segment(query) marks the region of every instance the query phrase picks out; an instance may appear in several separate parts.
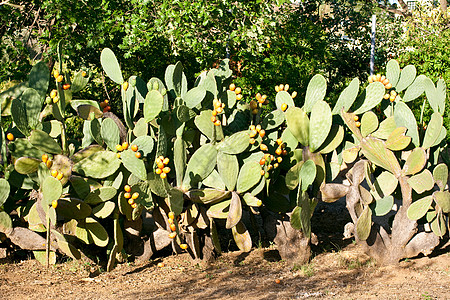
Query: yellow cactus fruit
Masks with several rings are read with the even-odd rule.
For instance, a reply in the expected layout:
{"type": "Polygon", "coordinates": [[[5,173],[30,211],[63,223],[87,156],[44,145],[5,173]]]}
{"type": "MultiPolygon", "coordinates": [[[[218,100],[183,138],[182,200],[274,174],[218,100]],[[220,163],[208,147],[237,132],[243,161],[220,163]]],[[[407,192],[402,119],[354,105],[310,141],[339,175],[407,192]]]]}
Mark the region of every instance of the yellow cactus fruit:
{"type": "Polygon", "coordinates": [[[274,163],[274,165],[273,165],[275,169],[278,168],[279,164],[278,163],[274,163]]]}
{"type": "Polygon", "coordinates": [[[45,164],[47,162],[49,157],[48,156],[47,154],[43,154],[41,157],[42,160],[45,164]]]}
{"type": "Polygon", "coordinates": [[[275,86],[275,91],[278,92],[280,91],[279,86],[275,86]]]}
{"type": "Polygon", "coordinates": [[[362,124],[358,121],[356,122],[355,123],[356,127],[360,127],[361,125],[362,124]]]}
{"type": "Polygon", "coordinates": [[[122,144],[122,148],[123,150],[127,150],[129,146],[130,145],[126,142],[123,142],[122,144]]]}
{"type": "Polygon", "coordinates": [[[259,134],[262,139],[265,135],[265,130],[263,129],[261,130],[260,130],[259,134]]]}
{"type": "Polygon", "coordinates": [[[242,91],[240,87],[236,87],[235,92],[237,95],[241,93],[241,91],[242,91]]]}
{"type": "Polygon", "coordinates": [[[217,107],[215,111],[219,114],[223,112],[223,108],[220,106],[218,107],[217,107]]]}
{"type": "Polygon", "coordinates": [[[259,162],[260,165],[264,165],[266,162],[267,161],[263,158],[261,158],[261,160],[259,162]]]}
{"type": "Polygon", "coordinates": [[[280,163],[282,162],[282,157],[277,157],[277,162],[280,163]]]}
{"type": "Polygon", "coordinates": [[[267,168],[268,172],[269,171],[273,169],[273,165],[268,165],[267,168]]]}
{"type": "Polygon", "coordinates": [[[186,250],[188,247],[188,245],[186,244],[181,244],[179,245],[181,249],[186,250]]]}
{"type": "Polygon", "coordinates": [[[57,92],[54,88],[50,93],[50,97],[53,98],[57,96],[57,92]]]}
{"type": "Polygon", "coordinates": [[[368,78],[368,82],[371,83],[374,81],[374,76],[372,75],[371,74],[368,78]]]}
{"type": "Polygon", "coordinates": [[[284,85],[282,84],[279,85],[279,90],[282,91],[284,90],[284,85]]]}
{"type": "Polygon", "coordinates": [[[389,89],[388,90],[392,88],[392,84],[391,83],[387,83],[385,86],[385,89],[389,89]]]}
{"type": "Polygon", "coordinates": [[[167,165],[169,163],[170,159],[168,158],[164,158],[163,163],[165,165],[167,165]]]}
{"type": "Polygon", "coordinates": [[[162,161],[158,161],[157,165],[159,169],[163,169],[165,165],[164,164],[162,161]]]}
{"type": "Polygon", "coordinates": [[[213,121],[213,123],[217,120],[216,116],[211,116],[211,118],[210,119],[212,123],[213,121]]]}
{"type": "Polygon", "coordinates": [[[124,188],[124,189],[126,192],[130,192],[131,191],[131,187],[129,185],[125,185],[124,188]]]}
{"type": "Polygon", "coordinates": [[[220,105],[220,101],[216,98],[213,99],[213,104],[214,108],[216,108],[220,105]]]}
{"type": "Polygon", "coordinates": [[[158,168],[155,170],[155,172],[158,176],[159,175],[163,172],[162,169],[158,168]]]}
{"type": "Polygon", "coordinates": [[[258,126],[257,124],[255,128],[257,132],[260,132],[261,128],[261,126],[259,123],[258,126]]]}
{"type": "Polygon", "coordinates": [[[256,203],[256,204],[258,207],[262,205],[262,201],[258,199],[256,203]]]}
{"type": "Polygon", "coordinates": [[[265,101],[266,99],[267,101],[267,95],[263,94],[265,95],[262,95],[261,99],[265,101]]]}
{"type": "Polygon", "coordinates": [[[212,111],[212,116],[215,116],[213,117],[217,116],[217,111],[215,110],[212,111]]]}
{"type": "Polygon", "coordinates": [[[287,106],[288,107],[286,103],[282,103],[281,108],[281,109],[283,112],[287,110],[287,106]]]}
{"type": "Polygon", "coordinates": [[[59,75],[56,77],[56,81],[59,83],[61,83],[64,79],[63,75],[59,75]]]}
{"type": "Polygon", "coordinates": [[[354,121],[358,121],[359,119],[360,118],[356,115],[353,117],[354,121]]]}
{"type": "Polygon", "coordinates": [[[138,150],[138,146],[134,144],[131,146],[131,150],[135,152],[138,150]]]}
{"type": "Polygon", "coordinates": [[[53,101],[53,103],[57,104],[55,103],[59,102],[59,98],[60,97],[56,96],[52,99],[53,101]]]}
{"type": "Polygon", "coordinates": [[[61,180],[64,176],[65,175],[61,172],[60,171],[56,177],[56,179],[61,180]]]}
{"type": "Polygon", "coordinates": [[[60,75],[58,70],[55,69],[53,72],[53,74],[54,78],[56,78],[60,75]]]}
{"type": "Polygon", "coordinates": [[[131,205],[135,203],[134,200],[134,199],[129,198],[128,200],[128,204],[131,205]]]}
{"type": "Polygon", "coordinates": [[[137,208],[137,203],[134,203],[130,206],[134,209],[137,208]]]}
{"type": "Polygon", "coordinates": [[[283,142],[281,138],[280,138],[276,140],[276,143],[279,145],[281,145],[283,142]]]}
{"type": "Polygon", "coordinates": [[[266,171],[262,170],[260,172],[261,176],[264,176],[265,172],[266,171]]]}
{"type": "Polygon", "coordinates": [[[277,155],[281,155],[282,153],[282,149],[281,148],[277,148],[275,151],[275,152],[277,155]]]}
{"type": "Polygon", "coordinates": [[[125,194],[124,192],[124,196],[126,199],[130,199],[131,197],[131,193],[127,192],[125,194]]]}
{"type": "Polygon", "coordinates": [[[295,91],[293,91],[291,95],[291,99],[292,97],[293,99],[297,96],[297,92],[295,91]]]}
{"type": "Polygon", "coordinates": [[[383,81],[384,83],[384,81],[386,78],[384,75],[380,77],[379,81],[382,82],[384,85],[383,81]]]}
{"type": "Polygon", "coordinates": [[[382,97],[385,99],[389,99],[390,98],[390,94],[388,93],[387,93],[382,97]]]}
{"type": "Polygon", "coordinates": [[[175,216],[173,212],[169,212],[168,214],[168,218],[173,220],[175,217],[175,216]]]}
{"type": "Polygon", "coordinates": [[[171,225],[170,223],[170,228],[172,231],[176,231],[176,225],[172,223],[171,225]]]}
{"type": "Polygon", "coordinates": [[[165,173],[161,173],[160,176],[161,179],[165,179],[167,176],[167,174],[165,173]]]}
{"type": "Polygon", "coordinates": [[[139,197],[139,194],[140,193],[136,192],[132,194],[131,198],[135,200],[136,199],[139,197]]]}
{"type": "Polygon", "coordinates": [[[63,85],[63,90],[68,90],[69,89],[71,85],[68,83],[64,84],[63,85]]]}
{"type": "Polygon", "coordinates": [[[169,224],[173,224],[174,220],[173,222],[173,219],[168,218],[170,219],[167,220],[169,224]]]}
{"type": "Polygon", "coordinates": [[[263,144],[261,144],[260,147],[261,150],[264,151],[268,151],[268,149],[267,145],[263,144]]]}
{"type": "Polygon", "coordinates": [[[256,141],[254,138],[250,138],[249,143],[253,145],[256,141]]]}
{"type": "Polygon", "coordinates": [[[51,168],[53,164],[53,161],[49,159],[50,160],[47,160],[46,164],[47,168],[51,168]]]}
{"type": "Polygon", "coordinates": [[[376,81],[381,81],[381,75],[379,74],[377,74],[375,80],[376,81]]]}
{"type": "Polygon", "coordinates": [[[176,237],[177,235],[177,233],[175,232],[173,232],[169,234],[168,237],[172,239],[176,237]]]}
{"type": "Polygon", "coordinates": [[[141,152],[136,152],[135,155],[135,157],[139,159],[139,157],[140,159],[142,155],[141,152]]]}
{"type": "Polygon", "coordinates": [[[285,84],[284,89],[284,91],[288,91],[289,89],[289,84],[285,84]]]}
{"type": "Polygon", "coordinates": [[[255,96],[255,97],[258,101],[259,102],[262,98],[261,94],[259,93],[258,92],[255,96]]]}
{"type": "Polygon", "coordinates": [[[53,200],[51,204],[54,209],[56,209],[58,205],[58,201],[57,200],[53,200]]]}
{"type": "Polygon", "coordinates": [[[275,158],[271,153],[270,156],[270,161],[273,161],[275,158]]]}
{"type": "Polygon", "coordinates": [[[128,82],[124,82],[122,85],[122,86],[125,92],[126,91],[127,91],[129,84],[128,82]]]}
{"type": "Polygon", "coordinates": [[[397,92],[395,90],[391,90],[390,93],[391,97],[392,95],[397,96],[397,92]]]}
{"type": "Polygon", "coordinates": [[[229,89],[230,91],[234,91],[236,87],[234,83],[232,83],[229,85],[229,89]]]}
{"type": "Polygon", "coordinates": [[[87,75],[88,74],[84,71],[82,71],[81,75],[83,76],[81,77],[86,77],[87,75]]]}
{"type": "Polygon", "coordinates": [[[117,153],[116,156],[119,160],[121,158],[121,154],[119,153],[117,153]]]}
{"type": "Polygon", "coordinates": [[[220,120],[216,120],[214,123],[215,126],[220,126],[221,125],[221,121],[220,120]]]}
{"type": "Polygon", "coordinates": [[[243,95],[242,94],[238,94],[237,96],[236,94],[236,100],[240,101],[241,99],[242,101],[243,95]]]}
{"type": "Polygon", "coordinates": [[[56,170],[52,170],[51,172],[51,176],[56,178],[58,175],[58,171],[56,170]]]}
{"type": "Polygon", "coordinates": [[[254,125],[250,125],[249,129],[252,130],[256,130],[256,126],[254,125]]]}
{"type": "Polygon", "coordinates": [[[389,99],[391,101],[389,102],[394,102],[396,98],[396,96],[392,95],[391,95],[389,99]]]}
{"type": "Polygon", "coordinates": [[[161,262],[160,261],[157,265],[157,267],[161,268],[165,266],[165,264],[161,262]]]}
{"type": "Polygon", "coordinates": [[[167,174],[168,173],[169,173],[171,169],[169,168],[171,167],[164,167],[162,170],[163,172],[167,174]]]}
{"type": "Polygon", "coordinates": [[[116,144],[116,150],[120,152],[124,150],[123,149],[122,145],[118,144],[117,146],[116,144]]]}

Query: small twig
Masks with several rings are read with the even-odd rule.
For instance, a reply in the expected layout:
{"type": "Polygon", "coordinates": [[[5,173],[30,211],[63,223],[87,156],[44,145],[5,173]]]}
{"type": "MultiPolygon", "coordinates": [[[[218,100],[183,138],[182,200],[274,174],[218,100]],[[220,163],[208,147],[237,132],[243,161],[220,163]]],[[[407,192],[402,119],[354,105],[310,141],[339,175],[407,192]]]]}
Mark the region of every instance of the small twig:
{"type": "Polygon", "coordinates": [[[102,83],[105,90],[105,92],[109,101],[111,100],[111,99],[107,90],[105,82],[104,72],[101,73],[102,83]]]}

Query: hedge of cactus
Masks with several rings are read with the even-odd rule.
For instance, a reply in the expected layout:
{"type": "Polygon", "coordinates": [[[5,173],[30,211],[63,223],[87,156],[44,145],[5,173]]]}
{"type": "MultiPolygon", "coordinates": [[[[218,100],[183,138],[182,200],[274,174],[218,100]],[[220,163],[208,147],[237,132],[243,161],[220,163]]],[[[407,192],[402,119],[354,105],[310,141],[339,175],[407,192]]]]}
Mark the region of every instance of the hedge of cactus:
{"type": "Polygon", "coordinates": [[[0,179],[0,232],[20,247],[34,251],[35,257],[46,264],[54,262],[58,252],[79,260],[86,245],[92,244],[104,250],[108,257],[107,270],[128,256],[125,235],[137,228],[133,234],[139,238],[144,213],[149,211],[160,229],[166,230],[175,251],[187,251],[194,257],[201,257],[207,238],[217,253],[221,251],[217,220],[223,219],[240,251],[250,251],[253,243],[242,214],[257,215],[262,207],[278,214],[288,214],[291,226],[304,234],[308,240],[311,236],[311,217],[318,201],[332,202],[346,195],[357,241],[365,243],[370,253],[383,262],[396,262],[402,258],[430,252],[447,232],[450,203],[448,188],[448,167],[439,158],[445,147],[446,130],[442,123],[446,94],[445,84],[438,80],[437,87],[425,76],[416,76],[414,66],[407,66],[401,72],[395,60],[388,63],[385,78],[376,77],[360,92],[360,82],[355,78],[342,93],[332,110],[325,100],[327,85],[324,76],[316,75],[311,80],[301,107],[296,107],[297,93],[285,85],[277,85],[275,100],[259,94],[253,99],[243,99],[241,89],[233,84],[227,60],[223,60],[218,68],[201,73],[190,90],[181,62],[167,67],[164,81],[154,77],[147,81],[133,75],[125,81],[113,50],[103,49],[100,59],[105,74],[120,87],[123,115],[115,116],[106,101],[81,100],[74,97],[89,81],[89,71],[81,70],[73,74],[64,69],[60,46],[58,67],[50,73],[43,61],[34,66],[27,81],[3,93],[2,115],[11,117],[14,124],[1,130],[1,155],[5,177],[0,179]],[[424,94],[434,113],[426,129],[414,117],[407,104],[424,94]],[[82,142],[71,141],[66,132],[66,120],[74,114],[84,120],[82,142]],[[273,100],[277,109],[262,116],[263,106],[273,100]],[[340,175],[345,174],[351,185],[334,183],[340,175]],[[393,216],[393,222],[381,221],[383,216],[393,216]],[[377,115],[371,109],[381,109],[385,115],[377,115]],[[50,88],[50,78],[54,79],[55,89],[50,88]],[[388,259],[380,251],[392,252],[388,259]]]}

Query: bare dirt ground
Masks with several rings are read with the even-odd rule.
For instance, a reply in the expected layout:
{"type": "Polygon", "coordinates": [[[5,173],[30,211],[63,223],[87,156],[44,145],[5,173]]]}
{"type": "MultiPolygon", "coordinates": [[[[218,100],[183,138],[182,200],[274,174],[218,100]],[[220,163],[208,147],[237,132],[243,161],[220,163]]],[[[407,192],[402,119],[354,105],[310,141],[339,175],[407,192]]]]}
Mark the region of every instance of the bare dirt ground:
{"type": "Polygon", "coordinates": [[[92,267],[77,261],[70,261],[53,266],[48,270],[36,261],[31,259],[15,263],[0,263],[0,299],[247,299],[450,299],[450,252],[429,258],[425,257],[403,261],[397,266],[378,267],[360,251],[358,247],[351,244],[342,250],[320,254],[314,257],[309,264],[298,266],[289,266],[277,256],[277,251],[271,248],[253,250],[249,253],[233,252],[223,254],[214,263],[206,265],[201,262],[192,261],[187,254],[166,257],[141,265],[125,264],[119,265],[111,272],[92,272],[92,267]],[[163,262],[165,267],[157,267],[158,262],[163,262]]]}

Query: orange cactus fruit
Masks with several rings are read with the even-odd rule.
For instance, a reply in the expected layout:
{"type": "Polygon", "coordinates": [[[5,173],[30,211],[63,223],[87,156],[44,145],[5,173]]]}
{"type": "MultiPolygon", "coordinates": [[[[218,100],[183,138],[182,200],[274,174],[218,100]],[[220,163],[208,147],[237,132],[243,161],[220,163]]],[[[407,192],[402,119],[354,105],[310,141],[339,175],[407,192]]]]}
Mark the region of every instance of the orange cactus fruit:
{"type": "Polygon", "coordinates": [[[135,203],[134,200],[134,199],[129,198],[128,200],[128,204],[131,205],[135,203]]]}
{"type": "Polygon", "coordinates": [[[122,145],[123,150],[127,150],[129,146],[130,145],[126,142],[123,142],[122,145]]]}
{"type": "Polygon", "coordinates": [[[282,162],[282,157],[277,157],[277,162],[280,163],[282,162]]]}
{"type": "Polygon", "coordinates": [[[237,95],[242,93],[240,92],[242,91],[240,87],[236,87],[235,92],[237,95]]]}
{"type": "MultiPolygon", "coordinates": [[[[215,110],[212,111],[212,115],[213,117],[217,116],[217,113],[219,113],[215,110]]],[[[212,118],[211,117],[211,119],[212,119],[212,118]]]]}
{"type": "Polygon", "coordinates": [[[360,127],[361,125],[362,124],[358,121],[356,122],[355,123],[356,127],[360,127]]]}
{"type": "Polygon", "coordinates": [[[256,124],[255,130],[258,132],[262,131],[261,130],[261,126],[259,123],[257,126],[256,124]]]}
{"type": "Polygon", "coordinates": [[[252,130],[256,130],[256,126],[254,125],[250,125],[249,129],[252,130]]]}
{"type": "Polygon", "coordinates": [[[172,239],[176,237],[177,235],[177,233],[176,232],[172,232],[167,236],[172,239]]]}
{"type": "Polygon", "coordinates": [[[131,150],[135,152],[138,150],[138,146],[134,144],[131,146],[131,150]]]}
{"type": "Polygon", "coordinates": [[[358,121],[359,119],[360,118],[356,115],[353,117],[354,121],[358,121]]]}
{"type": "Polygon", "coordinates": [[[250,138],[249,143],[253,145],[256,141],[254,138],[250,138]]]}
{"type": "Polygon", "coordinates": [[[66,90],[67,90],[72,86],[68,83],[64,84],[63,85],[63,89],[66,90]]]}
{"type": "Polygon", "coordinates": [[[383,83],[386,78],[384,75],[380,77],[379,81],[383,83]]]}
{"type": "Polygon", "coordinates": [[[176,231],[176,225],[172,223],[171,225],[170,223],[170,228],[172,231],[176,231]]]}
{"type": "Polygon", "coordinates": [[[268,151],[268,147],[264,144],[261,144],[260,147],[261,150],[264,151],[268,151]]]}
{"type": "Polygon", "coordinates": [[[58,171],[56,170],[52,170],[51,172],[51,176],[56,178],[58,175],[58,171]]]}
{"type": "Polygon", "coordinates": [[[278,92],[280,91],[279,86],[275,86],[275,91],[278,92]]]}
{"type": "Polygon", "coordinates": [[[265,172],[264,170],[261,170],[260,173],[261,176],[264,176],[265,172]]]}
{"type": "Polygon", "coordinates": [[[168,158],[164,158],[163,163],[165,165],[167,165],[170,161],[170,159],[168,158]]]}
{"type": "Polygon", "coordinates": [[[116,144],[116,150],[120,152],[124,150],[123,149],[122,145],[118,144],[117,146],[116,144]]]}
{"type": "Polygon", "coordinates": [[[266,162],[266,161],[263,157],[259,162],[260,165],[264,165],[266,162]]]}
{"type": "Polygon", "coordinates": [[[269,171],[273,169],[273,165],[268,165],[267,168],[268,172],[269,171]]]}
{"type": "Polygon", "coordinates": [[[210,120],[211,118],[211,122],[213,122],[213,123],[217,120],[216,116],[211,116],[210,120]]]}
{"type": "Polygon", "coordinates": [[[130,199],[131,197],[131,193],[127,192],[125,194],[124,192],[124,196],[126,199],[130,199]]]}
{"type": "Polygon", "coordinates": [[[122,84],[122,89],[123,87],[124,91],[127,91],[129,84],[127,81],[122,84]]]}
{"type": "Polygon", "coordinates": [[[61,180],[64,176],[65,175],[61,172],[58,172],[58,176],[57,174],[56,179],[61,180]]]}
{"type": "Polygon", "coordinates": [[[63,75],[59,75],[56,77],[56,81],[59,83],[61,83],[64,79],[63,75]]]}
{"type": "Polygon", "coordinates": [[[372,75],[371,74],[368,78],[368,82],[371,83],[374,81],[374,76],[372,75]]]}
{"type": "Polygon", "coordinates": [[[125,185],[124,188],[125,192],[130,192],[131,191],[131,187],[129,185],[125,185]]]}
{"type": "Polygon", "coordinates": [[[215,126],[220,126],[221,125],[221,121],[220,120],[216,120],[214,123],[215,126]]]}
{"type": "Polygon", "coordinates": [[[157,265],[157,267],[161,268],[165,266],[165,264],[161,262],[160,261],[157,265]]]}
{"type": "Polygon", "coordinates": [[[58,205],[58,201],[57,200],[53,200],[51,204],[54,209],[56,209],[58,205]]]}
{"type": "Polygon", "coordinates": [[[158,176],[159,175],[164,172],[161,170],[163,169],[158,168],[155,170],[155,172],[158,176]]]}
{"type": "Polygon", "coordinates": [[[169,224],[173,224],[174,220],[173,222],[173,219],[168,218],[170,219],[167,220],[169,224]]]}
{"type": "Polygon", "coordinates": [[[14,139],[14,135],[12,133],[8,133],[7,136],[6,136],[9,141],[13,141],[14,139]]]}
{"type": "Polygon", "coordinates": [[[171,167],[164,167],[162,170],[163,172],[167,174],[168,173],[169,173],[171,169],[169,168],[171,167]]]}
{"type": "Polygon", "coordinates": [[[238,94],[237,96],[236,94],[236,100],[240,101],[241,99],[242,101],[243,95],[242,94],[238,94]]]}
{"type": "Polygon", "coordinates": [[[377,74],[375,78],[375,81],[381,81],[381,75],[379,74],[377,74]]]}
{"type": "Polygon", "coordinates": [[[139,194],[140,193],[136,192],[132,194],[131,198],[135,200],[136,199],[139,197],[139,194]]]}
{"type": "Polygon", "coordinates": [[[136,152],[135,155],[135,157],[139,159],[139,157],[140,159],[142,155],[141,152],[136,152]]]}
{"type": "Polygon", "coordinates": [[[274,165],[273,165],[275,169],[278,168],[279,164],[278,163],[274,163],[274,165]]]}
{"type": "Polygon", "coordinates": [[[281,109],[283,112],[287,110],[287,106],[288,107],[286,103],[282,103],[281,108],[281,109]]]}
{"type": "Polygon", "coordinates": [[[173,220],[175,217],[175,216],[173,212],[169,212],[168,214],[168,218],[173,220]]]}
{"type": "Polygon", "coordinates": [[[382,97],[387,100],[388,99],[390,98],[390,94],[388,93],[387,93],[382,97]]]}
{"type": "Polygon", "coordinates": [[[282,84],[279,85],[279,90],[282,91],[284,90],[284,85],[282,84]]]}
{"type": "Polygon", "coordinates": [[[223,108],[220,106],[218,107],[217,107],[215,111],[219,114],[223,112],[223,108]]]}
{"type": "Polygon", "coordinates": [[[279,145],[281,145],[283,142],[281,138],[280,138],[276,140],[276,143],[279,145]]]}
{"type": "Polygon", "coordinates": [[[259,134],[262,139],[265,135],[265,130],[263,129],[261,130],[260,130],[259,134]]]}
{"type": "Polygon", "coordinates": [[[255,130],[251,130],[250,134],[249,134],[251,138],[253,138],[259,133],[255,130]]]}
{"type": "Polygon", "coordinates": [[[160,176],[161,179],[165,179],[167,176],[167,174],[165,173],[161,173],[160,176]]]}
{"type": "Polygon", "coordinates": [[[184,244],[181,244],[179,245],[181,249],[186,250],[188,247],[188,245],[183,243],[184,244]]]}
{"type": "Polygon", "coordinates": [[[134,209],[137,208],[137,203],[134,203],[130,206],[134,209]]]}
{"type": "Polygon", "coordinates": [[[56,78],[60,75],[58,70],[55,69],[53,72],[53,74],[54,78],[56,78]]]}
{"type": "Polygon", "coordinates": [[[41,157],[42,160],[45,164],[47,162],[49,157],[48,156],[47,154],[43,154],[41,157]]]}
{"type": "Polygon", "coordinates": [[[390,102],[395,102],[396,96],[392,96],[391,94],[390,98],[390,102]]]}
{"type": "Polygon", "coordinates": [[[385,89],[389,89],[388,90],[392,88],[392,84],[391,83],[387,83],[385,86],[385,89]]]}
{"type": "Polygon", "coordinates": [[[279,146],[275,151],[275,152],[277,155],[281,155],[282,154],[282,150],[279,146]]]}
{"type": "Polygon", "coordinates": [[[158,161],[157,166],[158,168],[162,170],[164,167],[165,166],[163,162],[162,161],[158,161]]]}
{"type": "Polygon", "coordinates": [[[103,110],[104,114],[105,112],[109,112],[111,109],[111,107],[110,106],[106,106],[103,110]]]}
{"type": "Polygon", "coordinates": [[[233,83],[232,82],[229,86],[229,90],[232,91],[234,91],[236,88],[235,84],[233,83]]]}

